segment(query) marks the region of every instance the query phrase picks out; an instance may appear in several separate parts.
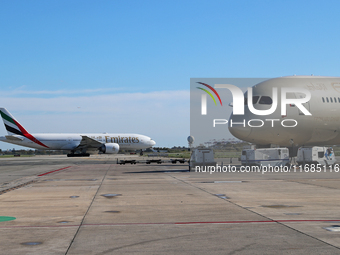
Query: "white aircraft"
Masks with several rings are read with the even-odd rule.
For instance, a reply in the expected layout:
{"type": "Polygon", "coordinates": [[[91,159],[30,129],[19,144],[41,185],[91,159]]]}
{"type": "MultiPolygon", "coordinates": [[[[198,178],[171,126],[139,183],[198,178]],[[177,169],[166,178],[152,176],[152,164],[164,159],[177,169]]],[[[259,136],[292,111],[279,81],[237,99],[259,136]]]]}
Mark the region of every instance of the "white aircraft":
{"type": "Polygon", "coordinates": [[[116,154],[121,149],[141,150],[141,155],[143,149],[150,148],[157,143],[149,137],[138,134],[116,134],[102,133],[82,134],[84,133],[76,134],[69,133],[53,134],[32,134],[26,131],[26,129],[4,108],[0,108],[0,113],[7,131],[8,135],[0,137],[0,141],[37,149],[46,150],[68,150],[72,153],[68,154],[69,157],[76,156],[89,156],[91,152],[100,152],[108,154],[116,154]]]}
{"type": "MultiPolygon", "coordinates": [[[[340,77],[306,76],[289,76],[285,77],[270,79],[255,85],[252,88],[252,99],[254,108],[260,110],[267,110],[271,108],[273,103],[273,88],[277,88],[278,94],[278,106],[272,114],[260,116],[252,113],[249,109],[247,98],[247,91],[244,95],[245,99],[245,107],[244,115],[236,115],[232,113],[228,122],[228,127],[231,134],[240,139],[264,147],[272,144],[282,146],[289,147],[292,151],[301,146],[324,146],[340,144],[340,77]],[[287,88],[287,90],[304,89],[310,92],[311,98],[309,101],[300,105],[292,103],[285,105],[287,111],[285,115],[282,115],[281,108],[281,92],[282,88],[287,88]],[[303,106],[311,115],[305,115],[302,111],[303,106]],[[241,123],[230,126],[231,119],[233,123],[241,123]]],[[[286,93],[286,98],[291,99],[297,99],[306,98],[306,94],[297,92],[286,93]]]]}

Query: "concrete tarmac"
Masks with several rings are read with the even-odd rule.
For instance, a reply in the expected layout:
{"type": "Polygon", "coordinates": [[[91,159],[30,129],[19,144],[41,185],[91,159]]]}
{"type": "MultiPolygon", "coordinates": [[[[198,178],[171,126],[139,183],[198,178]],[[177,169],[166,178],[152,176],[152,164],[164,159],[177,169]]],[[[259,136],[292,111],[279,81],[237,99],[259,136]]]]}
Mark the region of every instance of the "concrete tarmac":
{"type": "Polygon", "coordinates": [[[116,165],[116,156],[96,155],[89,158],[67,158],[63,156],[46,156],[27,158],[0,158],[0,254],[182,254],[340,254],[340,172],[326,170],[319,173],[304,172],[274,173],[243,173],[199,174],[189,173],[187,164],[116,165]],[[15,220],[6,220],[5,216],[10,217],[15,220]]]}

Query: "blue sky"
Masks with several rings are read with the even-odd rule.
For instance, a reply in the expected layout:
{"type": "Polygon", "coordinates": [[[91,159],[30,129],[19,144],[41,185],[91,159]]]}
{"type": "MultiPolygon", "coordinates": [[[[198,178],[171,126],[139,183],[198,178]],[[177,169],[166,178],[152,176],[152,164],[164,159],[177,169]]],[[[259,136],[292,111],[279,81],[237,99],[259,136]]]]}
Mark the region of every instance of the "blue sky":
{"type": "MultiPolygon", "coordinates": [[[[275,77],[289,75],[320,75],[339,76],[339,32],[340,22],[338,16],[340,2],[336,1],[189,1],[61,1],[18,1],[0,1],[0,105],[6,108],[31,132],[135,132],[152,136],[159,146],[186,145],[186,138],[189,134],[189,92],[190,78],[205,77],[215,78],[220,77],[275,77]]],[[[0,149],[13,148],[1,143],[0,149]]],[[[5,129],[1,126],[0,135],[5,135],[5,129]]]]}

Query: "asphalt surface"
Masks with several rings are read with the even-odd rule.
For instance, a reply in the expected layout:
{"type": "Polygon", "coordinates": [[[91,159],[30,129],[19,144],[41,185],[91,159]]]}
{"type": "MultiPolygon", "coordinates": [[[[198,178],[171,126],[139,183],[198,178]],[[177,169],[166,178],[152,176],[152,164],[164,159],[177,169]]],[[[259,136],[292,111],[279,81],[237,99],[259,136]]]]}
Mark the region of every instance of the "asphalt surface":
{"type": "MultiPolygon", "coordinates": [[[[154,164],[118,165],[116,156],[99,155],[88,158],[67,158],[63,156],[51,156],[24,158],[0,159],[0,254],[176,254],[340,254],[340,172],[326,170],[318,173],[301,171],[262,173],[209,173],[197,174],[188,172],[188,166],[183,164],[154,164]],[[4,222],[4,216],[16,218],[4,222]]],[[[239,169],[238,161],[232,163],[239,169]]]]}

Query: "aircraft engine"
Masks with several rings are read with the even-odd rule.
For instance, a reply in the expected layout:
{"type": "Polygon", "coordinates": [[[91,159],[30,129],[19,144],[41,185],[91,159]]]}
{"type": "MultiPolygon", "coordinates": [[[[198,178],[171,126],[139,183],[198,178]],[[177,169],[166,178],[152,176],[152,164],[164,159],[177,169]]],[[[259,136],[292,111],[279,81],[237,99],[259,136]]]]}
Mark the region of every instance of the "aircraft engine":
{"type": "Polygon", "coordinates": [[[105,143],[107,144],[103,144],[99,149],[99,151],[100,151],[106,154],[117,154],[119,150],[119,144],[115,143],[105,143]]]}

